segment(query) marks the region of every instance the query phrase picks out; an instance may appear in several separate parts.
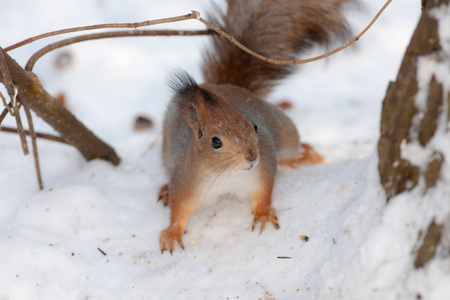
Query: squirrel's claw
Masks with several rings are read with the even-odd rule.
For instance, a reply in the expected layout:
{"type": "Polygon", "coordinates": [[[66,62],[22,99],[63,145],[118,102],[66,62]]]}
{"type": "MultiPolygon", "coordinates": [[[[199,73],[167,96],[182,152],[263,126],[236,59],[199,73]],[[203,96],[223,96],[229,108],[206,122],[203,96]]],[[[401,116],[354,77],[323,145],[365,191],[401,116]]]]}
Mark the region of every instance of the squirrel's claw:
{"type": "Polygon", "coordinates": [[[159,192],[158,194],[158,198],[157,202],[161,201],[162,199],[164,207],[165,206],[167,206],[169,202],[169,189],[167,184],[161,187],[159,192]]]}
{"type": "Polygon", "coordinates": [[[176,240],[181,248],[184,250],[184,245],[182,241],[182,233],[183,231],[179,229],[179,226],[175,224],[176,225],[172,225],[167,229],[162,231],[160,235],[160,244],[161,254],[165,251],[170,250],[169,251],[171,255],[174,250],[174,240],[176,240]],[[165,246],[168,245],[168,248],[165,246]]]}
{"type": "Polygon", "coordinates": [[[256,212],[252,223],[252,232],[254,229],[258,221],[261,221],[260,229],[260,233],[262,232],[265,227],[267,221],[268,221],[272,224],[275,229],[279,229],[280,227],[278,223],[278,218],[275,209],[271,207],[265,212],[256,212]]]}

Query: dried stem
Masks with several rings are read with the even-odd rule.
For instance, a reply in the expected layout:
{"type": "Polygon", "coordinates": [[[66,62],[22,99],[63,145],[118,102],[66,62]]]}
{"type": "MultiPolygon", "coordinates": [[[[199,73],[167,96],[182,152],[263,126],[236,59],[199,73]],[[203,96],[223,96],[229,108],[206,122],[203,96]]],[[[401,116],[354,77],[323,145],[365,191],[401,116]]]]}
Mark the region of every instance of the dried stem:
{"type": "MultiPolygon", "coordinates": [[[[3,51],[0,51],[0,69],[3,79],[5,85],[9,95],[11,99],[12,107],[14,113],[9,112],[15,117],[17,126],[21,141],[23,151],[26,156],[29,152],[24,130],[22,124],[20,116],[19,105],[17,100],[17,96],[24,107],[32,140],[32,145],[36,171],[39,187],[42,191],[43,186],[38,155],[36,136],[33,123],[31,114],[27,99],[21,90],[19,90],[14,86],[12,78],[3,51]]],[[[2,94],[2,99],[5,106],[6,110],[10,110],[10,108],[2,94]]]]}
{"type": "MultiPolygon", "coordinates": [[[[5,98],[1,92],[0,93],[0,98],[2,99],[3,105],[4,105],[6,110],[12,115],[10,116],[14,116],[14,114],[11,108],[7,103],[5,98]]],[[[0,118],[0,124],[3,119],[4,118],[0,118]]]]}
{"type": "Polygon", "coordinates": [[[28,155],[29,153],[28,145],[25,137],[25,133],[23,127],[20,114],[19,108],[17,104],[17,103],[14,105],[13,106],[14,116],[16,120],[16,124],[18,129],[22,147],[24,154],[24,155],[28,155]]]}
{"type": "Polygon", "coordinates": [[[200,17],[200,13],[196,11],[192,11],[196,16],[197,19],[216,32],[230,41],[235,45],[244,51],[253,56],[259,59],[272,64],[283,65],[290,65],[303,64],[323,59],[336,53],[346,48],[354,43],[360,39],[375,22],[381,14],[386,8],[392,0],[388,0],[384,5],[379,11],[366,28],[358,35],[346,44],[322,55],[307,59],[299,60],[282,60],[272,59],[262,55],[248,48],[242,44],[233,37],[222,30],[213,25],[204,19],[200,17]]]}
{"type": "MultiPolygon", "coordinates": [[[[12,110],[12,103],[10,102],[11,103],[4,105],[6,106],[2,113],[0,115],[0,126],[6,116],[9,111],[12,115],[14,118],[14,112],[12,110]]],[[[21,103],[19,103],[18,108],[19,106],[19,110],[21,106],[21,103]]]]}
{"type": "MultiPolygon", "coordinates": [[[[6,116],[8,112],[7,108],[6,107],[0,115],[0,126],[6,116]]],[[[10,106],[8,105],[7,105],[8,107],[10,106]]]]}
{"type": "MultiPolygon", "coordinates": [[[[4,54],[3,50],[0,46],[0,72],[2,76],[4,84],[11,99],[13,114],[15,118],[20,137],[22,148],[25,155],[29,154],[28,146],[26,140],[25,135],[22,124],[18,105],[16,100],[17,94],[17,90],[14,85],[11,76],[4,54]]],[[[6,105],[6,109],[8,110],[9,105],[6,105]]]]}
{"type": "Polygon", "coordinates": [[[36,62],[44,55],[56,49],[80,42],[98,39],[108,38],[125,37],[152,36],[184,36],[205,35],[215,32],[210,30],[136,30],[132,31],[118,31],[98,33],[91,34],[70,38],[63,40],[50,44],[33,54],[28,61],[25,67],[26,70],[32,70],[36,62]]]}
{"type": "MultiPolygon", "coordinates": [[[[37,132],[35,132],[36,136],[36,137],[52,141],[63,143],[68,145],[72,145],[63,138],[58,136],[43,133],[37,132]]],[[[11,133],[18,133],[18,130],[15,128],[13,128],[5,126],[1,126],[0,129],[0,131],[11,133]]],[[[30,131],[26,130],[25,129],[25,134],[27,135],[31,135],[30,131]]]]}
{"type": "MultiPolygon", "coordinates": [[[[120,159],[112,148],[98,138],[58,102],[47,93],[42,87],[37,77],[31,72],[25,70],[5,52],[0,48],[5,58],[11,75],[19,91],[23,93],[30,108],[40,117],[56,130],[62,137],[79,150],[82,155],[88,160],[99,158],[105,159],[115,165],[120,164],[120,159]]],[[[0,73],[0,82],[5,83],[5,79],[0,73]]],[[[3,112],[0,116],[2,119],[6,112],[3,112]]]]}
{"type": "MultiPolygon", "coordinates": [[[[302,64],[320,60],[336,53],[348,47],[360,39],[371,27],[382,13],[393,0],[387,0],[387,1],[368,25],[363,31],[346,44],[322,55],[307,59],[297,60],[279,60],[266,57],[246,47],[229,34],[218,28],[201,17],[199,12],[193,10],[191,14],[176,17],[153,20],[136,23],[103,24],[79,27],[60,30],[36,36],[23,41],[8,47],[4,50],[8,51],[32,42],[36,40],[51,36],[72,32],[106,28],[134,28],[158,24],[174,22],[192,19],[196,19],[227,39],[244,51],[253,56],[268,63],[281,65],[302,64]]],[[[26,66],[26,70],[31,70],[38,59],[47,53],[55,49],[63,47],[78,42],[96,39],[107,38],[131,36],[184,35],[199,35],[210,34],[211,31],[135,31],[124,31],[120,32],[108,32],[76,37],[51,44],[35,53],[30,59],[26,66]]]]}
{"type": "Polygon", "coordinates": [[[15,93],[14,89],[15,89],[6,61],[2,51],[0,51],[0,71],[4,79],[4,84],[6,88],[11,100],[15,97],[15,93]]]}
{"type": "Polygon", "coordinates": [[[38,155],[37,138],[34,128],[34,126],[27,98],[23,95],[23,92],[19,91],[19,96],[20,100],[23,105],[26,115],[28,123],[32,144],[34,163],[35,161],[35,168],[39,187],[42,191],[44,189],[42,178],[39,159],[38,155]]]}
{"type": "Polygon", "coordinates": [[[5,48],[6,52],[17,48],[41,39],[57,35],[81,31],[111,28],[135,28],[159,24],[166,23],[176,22],[190,19],[194,19],[197,17],[192,13],[188,14],[174,17],[166,18],[159,19],[133,23],[118,23],[102,24],[86,26],[77,27],[59,30],[50,32],[43,34],[38,35],[27,39],[5,48]]]}

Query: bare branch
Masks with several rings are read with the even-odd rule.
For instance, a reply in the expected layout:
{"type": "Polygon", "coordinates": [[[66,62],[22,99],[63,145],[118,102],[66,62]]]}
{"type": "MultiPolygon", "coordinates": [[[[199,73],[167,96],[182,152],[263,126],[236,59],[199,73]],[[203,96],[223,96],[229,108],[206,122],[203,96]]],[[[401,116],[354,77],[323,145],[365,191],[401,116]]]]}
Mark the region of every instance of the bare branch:
{"type": "MultiPolygon", "coordinates": [[[[102,24],[96,25],[79,27],[55,31],[33,37],[8,47],[4,50],[8,51],[32,42],[36,40],[55,35],[72,32],[106,28],[134,28],[158,24],[182,21],[190,19],[197,19],[218,34],[223,36],[244,51],[253,56],[268,63],[281,65],[302,64],[320,60],[343,50],[359,40],[371,27],[382,13],[393,0],[387,0],[387,1],[372,20],[369,25],[365,27],[363,31],[346,44],[322,55],[307,59],[297,60],[279,60],[266,57],[246,47],[229,34],[218,28],[201,17],[199,12],[193,10],[191,14],[170,18],[160,19],[135,23],[102,24]]],[[[183,35],[197,35],[210,34],[210,31],[128,31],[101,33],[76,37],[51,44],[40,50],[31,57],[26,66],[26,70],[31,70],[38,59],[47,53],[55,49],[60,48],[75,43],[95,39],[134,36],[183,35]]]]}
{"type": "MultiPolygon", "coordinates": [[[[8,110],[6,107],[0,115],[0,126],[6,116],[8,112],[8,110]]],[[[8,104],[7,106],[9,106],[8,104]]]]}
{"type": "Polygon", "coordinates": [[[118,31],[98,33],[91,34],[70,38],[63,40],[50,44],[33,54],[28,61],[24,69],[31,71],[38,59],[40,59],[44,55],[56,49],[80,42],[98,39],[108,38],[125,37],[152,36],[188,36],[205,35],[209,34],[214,33],[214,31],[208,30],[136,30],[132,31],[118,31]]]}
{"type": "Polygon", "coordinates": [[[197,19],[213,30],[227,39],[241,49],[251,55],[259,59],[272,64],[282,65],[286,65],[303,64],[323,59],[336,53],[346,48],[354,43],[360,39],[365,33],[375,22],[392,0],[387,0],[387,1],[377,14],[365,29],[358,35],[346,44],[322,55],[307,59],[299,60],[282,60],[272,59],[262,55],[248,48],[242,44],[233,37],[222,30],[213,25],[204,19],[200,17],[200,13],[196,11],[192,11],[196,16],[197,19]]]}
{"type": "Polygon", "coordinates": [[[43,184],[41,172],[39,159],[38,154],[38,150],[35,129],[34,131],[34,126],[27,98],[22,94],[24,93],[20,91],[19,94],[20,100],[23,105],[26,115],[28,123],[29,129],[30,134],[32,142],[33,156],[35,164],[35,167],[38,183],[40,190],[43,190],[44,187],[43,184]]]}
{"type": "Polygon", "coordinates": [[[194,19],[197,17],[192,13],[188,14],[175,17],[165,18],[134,23],[121,23],[101,24],[88,26],[84,26],[65,29],[50,32],[32,37],[10,46],[3,49],[7,52],[14,49],[41,39],[57,35],[81,31],[111,28],[135,28],[159,24],[166,23],[176,22],[190,19],[194,19]]]}
{"type": "MultiPolygon", "coordinates": [[[[47,93],[43,88],[35,74],[25,70],[15,61],[0,47],[0,50],[5,58],[11,75],[19,90],[26,98],[30,108],[40,117],[42,118],[69,142],[80,151],[81,154],[88,160],[99,158],[105,159],[115,165],[120,164],[120,159],[112,148],[97,137],[58,102],[47,93]]],[[[5,78],[0,73],[0,82],[5,82],[5,78]]],[[[4,116],[3,112],[0,117],[4,116]]]]}
{"type": "Polygon", "coordinates": [[[28,145],[26,140],[24,131],[21,119],[19,108],[17,104],[18,103],[14,103],[17,105],[13,105],[14,116],[16,120],[16,124],[19,132],[21,143],[24,154],[24,155],[28,155],[29,153],[28,145]]]}
{"type": "MultiPolygon", "coordinates": [[[[56,142],[65,143],[63,144],[72,145],[63,138],[58,136],[43,133],[37,132],[35,132],[36,136],[36,137],[56,142]]],[[[15,128],[13,128],[5,126],[1,126],[0,129],[0,131],[10,133],[18,133],[18,130],[15,128]]],[[[27,135],[31,135],[30,131],[26,130],[25,129],[25,134],[27,135]]]]}
{"type": "MultiPolygon", "coordinates": [[[[1,92],[0,93],[0,98],[2,99],[3,105],[4,105],[6,110],[12,115],[10,116],[14,116],[14,114],[11,108],[7,103],[5,98],[1,92]]],[[[0,123],[1,125],[2,118],[0,118],[0,123]]]]}
{"type": "MultiPolygon", "coordinates": [[[[4,54],[3,50],[0,46],[0,72],[2,76],[4,84],[11,99],[13,114],[15,118],[20,137],[22,148],[25,155],[29,154],[28,146],[26,140],[25,135],[22,124],[18,105],[16,100],[17,94],[17,90],[13,83],[11,76],[4,54]]],[[[7,104],[5,109],[9,110],[7,104]]]]}

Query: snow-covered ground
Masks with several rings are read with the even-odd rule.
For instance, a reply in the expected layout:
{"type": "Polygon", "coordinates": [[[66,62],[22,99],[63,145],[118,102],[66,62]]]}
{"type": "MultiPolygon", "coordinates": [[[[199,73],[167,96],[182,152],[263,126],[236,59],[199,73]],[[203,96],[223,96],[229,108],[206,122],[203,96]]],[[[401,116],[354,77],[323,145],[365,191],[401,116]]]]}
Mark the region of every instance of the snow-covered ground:
{"type": "MultiPolygon", "coordinates": [[[[417,242],[417,233],[428,226],[429,218],[437,209],[444,213],[450,210],[441,200],[448,195],[448,173],[436,191],[423,196],[419,189],[392,200],[387,206],[377,173],[376,143],[378,138],[381,104],[388,82],[395,78],[403,54],[420,14],[420,1],[395,0],[370,31],[355,46],[326,60],[301,66],[298,72],[277,89],[268,100],[275,102],[286,98],[295,105],[287,113],[297,125],[304,140],[314,145],[328,159],[323,165],[302,165],[299,169],[280,168],[273,197],[281,228],[277,231],[268,226],[262,233],[250,231],[252,216],[250,201],[228,198],[195,214],[189,221],[184,251],[177,247],[172,256],[160,253],[158,240],[160,231],[168,226],[170,210],[156,202],[157,189],[168,180],[161,166],[161,120],[170,95],[165,82],[167,73],[174,67],[185,68],[201,82],[201,51],[207,43],[207,37],[127,38],[87,42],[54,51],[39,60],[34,69],[46,89],[54,95],[63,93],[72,112],[100,137],[113,146],[122,158],[121,166],[115,167],[104,161],[86,162],[74,148],[41,139],[38,143],[45,190],[38,190],[31,156],[23,157],[18,136],[0,132],[0,299],[336,299],[450,299],[450,261],[438,258],[423,269],[414,270],[412,251],[417,242]],[[148,116],[156,124],[152,130],[137,133],[132,127],[137,115],[148,116]],[[65,55],[71,56],[68,64],[58,68],[56,61],[65,55]],[[309,241],[301,240],[300,235],[309,236],[309,241]]],[[[0,45],[4,47],[34,35],[61,28],[102,23],[133,22],[185,14],[192,9],[204,12],[209,5],[208,1],[66,0],[0,0],[0,45]]],[[[365,0],[364,11],[349,11],[355,33],[361,31],[385,2],[380,0],[365,0]]],[[[59,38],[50,38],[9,52],[22,66],[33,52],[59,38]]],[[[198,21],[190,21],[156,27],[184,29],[203,28],[198,21]]],[[[39,131],[52,132],[48,125],[35,117],[35,125],[39,131]]],[[[3,125],[14,125],[9,116],[3,125]]]]}

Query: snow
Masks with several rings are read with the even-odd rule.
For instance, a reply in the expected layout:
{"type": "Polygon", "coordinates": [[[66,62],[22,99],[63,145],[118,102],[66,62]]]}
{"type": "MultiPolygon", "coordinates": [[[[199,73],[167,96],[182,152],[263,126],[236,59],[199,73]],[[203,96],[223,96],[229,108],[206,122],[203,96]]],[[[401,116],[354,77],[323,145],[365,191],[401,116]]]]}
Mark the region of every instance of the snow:
{"type": "MultiPolygon", "coordinates": [[[[450,162],[445,160],[437,187],[424,194],[423,177],[418,188],[394,198],[387,205],[377,172],[376,142],[378,138],[381,104],[388,82],[395,78],[404,51],[420,14],[420,1],[395,0],[374,26],[355,46],[324,61],[303,66],[271,95],[269,101],[288,99],[295,105],[287,113],[297,125],[304,140],[314,145],[328,160],[321,165],[304,165],[297,169],[280,167],[273,196],[281,228],[277,230],[268,227],[261,233],[250,229],[252,219],[250,202],[226,197],[214,206],[203,209],[190,218],[184,240],[187,249],[176,248],[172,256],[160,253],[158,240],[160,231],[168,226],[170,211],[155,200],[158,190],[168,180],[161,165],[161,124],[163,113],[170,96],[165,75],[174,67],[185,68],[201,82],[201,51],[207,42],[206,37],[128,38],[87,42],[54,51],[39,60],[34,69],[47,90],[54,95],[63,92],[72,112],[100,137],[113,146],[123,160],[117,168],[104,161],[87,162],[71,147],[43,140],[38,141],[45,190],[38,191],[32,158],[22,154],[18,136],[0,132],[0,299],[350,299],[417,299],[449,299],[450,263],[439,248],[437,258],[423,268],[414,270],[413,263],[419,232],[425,230],[433,217],[439,222],[448,222],[450,214],[449,202],[450,162]],[[156,123],[150,131],[134,132],[132,123],[137,115],[145,115],[156,123]],[[58,69],[55,64],[59,55],[70,55],[69,65],[58,69]],[[309,236],[309,241],[302,241],[301,235],[309,236]]],[[[109,0],[87,1],[17,0],[2,6],[0,22],[0,43],[4,47],[33,35],[62,28],[99,23],[134,22],[189,13],[193,9],[204,13],[209,1],[127,1],[109,0]]],[[[411,153],[431,153],[434,149],[450,157],[446,124],[441,122],[437,134],[423,150],[413,143],[405,147],[417,147],[411,153]]],[[[362,29],[385,1],[365,1],[366,10],[349,12],[356,32],[362,29]]],[[[22,66],[33,52],[59,38],[50,38],[9,52],[22,66]]],[[[191,20],[182,23],[161,25],[157,28],[203,28],[199,22],[191,20]]],[[[35,116],[35,126],[39,131],[52,132],[50,127],[35,116]]],[[[439,65],[440,78],[449,87],[448,70],[439,65]]],[[[417,164],[425,165],[426,155],[417,158],[417,164]]],[[[448,8],[444,8],[435,15],[448,16],[448,8]]],[[[439,34],[449,41],[448,28],[439,34]]],[[[432,72],[420,71],[428,81],[432,72]]],[[[3,125],[15,124],[8,116],[3,125]]],[[[316,48],[311,54],[324,51],[316,48]]]]}

